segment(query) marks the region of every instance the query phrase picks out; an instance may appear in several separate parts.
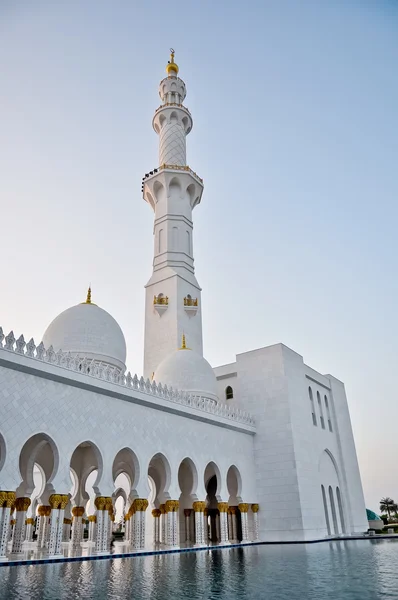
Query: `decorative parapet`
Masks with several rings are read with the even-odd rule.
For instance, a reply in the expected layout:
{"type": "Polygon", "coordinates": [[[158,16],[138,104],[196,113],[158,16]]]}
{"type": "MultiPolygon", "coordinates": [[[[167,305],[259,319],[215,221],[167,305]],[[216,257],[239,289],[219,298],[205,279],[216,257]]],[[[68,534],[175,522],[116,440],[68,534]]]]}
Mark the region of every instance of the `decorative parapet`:
{"type": "Polygon", "coordinates": [[[154,295],[153,305],[168,305],[168,296],[163,296],[163,294],[159,294],[158,296],[154,295]]]}
{"type": "Polygon", "coordinates": [[[169,301],[168,296],[164,296],[164,295],[160,293],[160,294],[154,296],[153,302],[154,308],[158,313],[160,317],[167,310],[169,301]]]}
{"type": "Polygon", "coordinates": [[[167,169],[171,170],[175,170],[188,172],[203,185],[203,179],[198,176],[196,172],[195,172],[188,166],[175,165],[167,164],[163,164],[158,167],[147,173],[145,175],[142,179],[142,182],[144,182],[151,177],[160,171],[167,169]]]}
{"type": "Polygon", "coordinates": [[[188,296],[184,298],[184,306],[187,307],[198,307],[198,300],[196,297],[195,299],[190,297],[191,296],[188,296]]]}
{"type": "Polygon", "coordinates": [[[224,418],[234,422],[255,427],[255,420],[249,413],[205,397],[188,394],[155,382],[136,375],[132,376],[130,371],[126,374],[122,373],[116,367],[83,357],[73,356],[70,352],[66,353],[61,351],[55,352],[51,345],[47,350],[41,342],[37,347],[32,337],[27,344],[22,334],[17,340],[12,330],[6,337],[0,326],[0,350],[22,355],[34,361],[40,361],[61,368],[83,374],[92,378],[109,382],[116,385],[135,390],[141,393],[160,398],[180,405],[224,418]]]}
{"type": "Polygon", "coordinates": [[[195,316],[198,310],[198,298],[193,298],[189,295],[184,298],[184,309],[186,313],[189,317],[195,316]]]}

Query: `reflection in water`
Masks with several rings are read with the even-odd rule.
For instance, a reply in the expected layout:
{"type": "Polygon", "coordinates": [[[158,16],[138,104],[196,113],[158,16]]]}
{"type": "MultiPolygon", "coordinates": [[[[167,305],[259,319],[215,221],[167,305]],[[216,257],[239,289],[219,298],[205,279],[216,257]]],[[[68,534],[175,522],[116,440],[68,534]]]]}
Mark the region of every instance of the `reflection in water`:
{"type": "Polygon", "coordinates": [[[370,600],[385,597],[398,599],[398,588],[395,577],[395,567],[398,556],[398,540],[356,541],[352,540],[308,545],[272,545],[178,554],[158,555],[146,557],[0,568],[0,600],[77,600],[81,599],[94,600],[194,600],[198,599],[231,600],[244,598],[250,600],[303,600],[307,599],[370,600]]]}

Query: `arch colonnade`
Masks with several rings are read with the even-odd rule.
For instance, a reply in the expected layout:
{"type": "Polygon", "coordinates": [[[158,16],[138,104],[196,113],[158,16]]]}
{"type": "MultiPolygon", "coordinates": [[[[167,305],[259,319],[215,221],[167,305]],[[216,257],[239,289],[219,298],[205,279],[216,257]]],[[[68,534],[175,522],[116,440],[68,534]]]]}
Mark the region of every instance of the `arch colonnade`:
{"type": "MultiPolygon", "coordinates": [[[[258,504],[245,501],[241,473],[235,465],[230,465],[224,473],[214,461],[199,469],[191,458],[186,457],[178,464],[177,473],[172,471],[169,461],[163,453],[154,454],[144,468],[131,448],[124,448],[115,455],[112,468],[113,492],[109,486],[109,481],[104,474],[102,455],[98,447],[89,441],[79,444],[72,453],[69,466],[70,490],[67,483],[68,477],[59,477],[58,449],[49,436],[37,433],[24,444],[19,457],[20,485],[14,490],[0,489],[0,561],[24,556],[29,550],[38,556],[63,557],[69,550],[73,556],[81,554],[84,547],[97,554],[110,554],[114,532],[118,531],[117,542],[122,545],[121,551],[139,550],[149,546],[175,548],[181,546],[206,546],[210,544],[245,543],[259,539],[258,504]],[[116,512],[121,512],[120,518],[116,519],[116,512]],[[102,494],[106,489],[109,495],[102,494]]],[[[0,461],[0,469],[5,462],[0,461]]]]}

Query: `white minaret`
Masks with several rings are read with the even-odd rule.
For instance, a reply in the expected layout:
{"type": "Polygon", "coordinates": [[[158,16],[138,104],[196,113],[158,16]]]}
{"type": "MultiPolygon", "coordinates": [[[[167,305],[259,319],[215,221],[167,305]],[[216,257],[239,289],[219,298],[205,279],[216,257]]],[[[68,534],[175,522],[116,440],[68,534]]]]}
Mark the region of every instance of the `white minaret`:
{"type": "Polygon", "coordinates": [[[154,228],[154,255],[152,276],[146,286],[144,365],[144,376],[150,378],[162,360],[180,346],[182,334],[186,334],[187,346],[203,356],[200,288],[194,273],[192,209],[201,201],[203,182],[187,165],[186,154],[186,137],[193,125],[191,114],[183,104],[186,94],[185,84],[178,76],[178,67],[174,60],[174,50],[171,50],[171,56],[166,68],[167,76],[160,82],[159,93],[162,103],[156,111],[152,122],[154,130],[159,136],[159,167],[147,173],[143,179],[143,197],[152,207],[155,213],[154,228]]]}

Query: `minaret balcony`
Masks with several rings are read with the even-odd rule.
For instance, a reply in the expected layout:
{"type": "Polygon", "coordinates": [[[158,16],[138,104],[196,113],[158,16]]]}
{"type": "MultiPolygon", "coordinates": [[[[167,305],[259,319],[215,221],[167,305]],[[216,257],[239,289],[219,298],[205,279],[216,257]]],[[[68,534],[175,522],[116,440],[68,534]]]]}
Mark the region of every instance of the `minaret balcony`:
{"type": "Polygon", "coordinates": [[[189,317],[195,316],[198,310],[198,298],[193,298],[189,295],[184,298],[184,308],[189,317]]]}
{"type": "Polygon", "coordinates": [[[153,303],[154,309],[158,312],[159,316],[163,316],[161,315],[167,310],[169,301],[168,297],[163,295],[164,294],[157,294],[159,295],[154,295],[153,303]]]}

